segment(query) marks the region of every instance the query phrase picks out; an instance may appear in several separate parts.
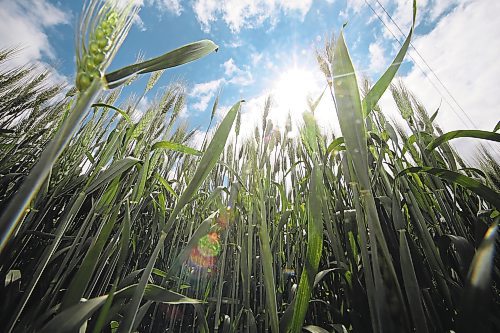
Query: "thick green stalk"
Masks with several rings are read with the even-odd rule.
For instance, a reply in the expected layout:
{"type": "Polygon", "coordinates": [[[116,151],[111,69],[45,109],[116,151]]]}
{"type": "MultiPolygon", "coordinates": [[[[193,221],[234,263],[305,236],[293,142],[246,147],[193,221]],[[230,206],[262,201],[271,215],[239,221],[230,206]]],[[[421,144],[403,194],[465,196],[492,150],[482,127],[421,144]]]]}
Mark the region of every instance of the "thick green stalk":
{"type": "MultiPolygon", "coordinates": [[[[360,200],[367,225],[370,231],[370,237],[373,242],[374,250],[380,249],[381,256],[373,255],[374,274],[380,269],[380,273],[387,273],[390,281],[388,285],[386,280],[384,284],[375,274],[376,290],[379,295],[383,295],[389,292],[389,285],[395,288],[394,293],[396,297],[395,303],[399,304],[402,315],[407,316],[404,305],[403,297],[387,243],[382,229],[372,191],[372,187],[369,175],[367,133],[363,116],[363,110],[354,68],[342,33],[337,42],[336,50],[337,58],[333,65],[335,94],[338,107],[337,112],[347,151],[348,163],[352,163],[351,180],[358,184],[360,200]],[[380,283],[380,289],[376,284],[380,283]]],[[[377,311],[381,316],[386,308],[377,302],[377,311]]],[[[393,305],[392,309],[397,308],[393,305]]]]}
{"type": "Polygon", "coordinates": [[[316,162],[311,173],[310,184],[308,227],[307,237],[308,236],[306,255],[305,261],[298,288],[294,307],[291,331],[295,333],[301,332],[302,328],[307,312],[313,289],[314,282],[318,269],[323,247],[323,219],[322,212],[323,200],[322,175],[320,171],[320,166],[316,162]]]}
{"type": "Polygon", "coordinates": [[[259,211],[260,215],[259,232],[260,249],[262,258],[262,266],[264,277],[264,285],[266,292],[266,306],[270,321],[271,327],[271,331],[274,333],[279,333],[279,323],[277,313],[276,293],[275,284],[275,278],[273,266],[273,257],[271,252],[269,234],[267,224],[267,217],[265,211],[265,206],[262,196],[259,199],[259,211]]]}

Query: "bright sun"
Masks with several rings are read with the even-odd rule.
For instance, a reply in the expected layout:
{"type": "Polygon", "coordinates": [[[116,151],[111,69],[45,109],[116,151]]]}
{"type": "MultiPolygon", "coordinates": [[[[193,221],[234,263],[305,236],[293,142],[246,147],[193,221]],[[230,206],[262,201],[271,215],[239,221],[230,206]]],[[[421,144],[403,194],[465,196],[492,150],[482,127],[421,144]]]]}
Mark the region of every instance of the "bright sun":
{"type": "Polygon", "coordinates": [[[317,89],[317,82],[313,73],[306,69],[295,67],[285,71],[275,82],[273,89],[273,98],[279,108],[287,112],[289,111],[293,113],[301,113],[307,109],[307,97],[317,89]]]}

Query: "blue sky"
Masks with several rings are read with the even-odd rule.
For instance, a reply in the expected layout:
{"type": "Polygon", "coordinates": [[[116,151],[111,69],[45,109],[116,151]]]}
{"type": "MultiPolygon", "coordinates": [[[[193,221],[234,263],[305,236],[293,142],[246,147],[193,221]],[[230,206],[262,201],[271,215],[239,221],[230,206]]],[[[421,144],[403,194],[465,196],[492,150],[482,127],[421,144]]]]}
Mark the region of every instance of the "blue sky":
{"type": "MultiPolygon", "coordinates": [[[[393,34],[401,40],[409,29],[411,17],[411,0],[205,0],[135,0],[143,4],[140,15],[112,65],[111,70],[132,63],[139,52],[144,52],[146,58],[153,57],[187,43],[201,39],[211,39],[220,46],[219,52],[194,63],[165,72],[158,85],[160,89],[174,80],[180,79],[187,85],[188,101],[183,117],[194,127],[205,130],[213,101],[218,91],[222,88],[221,113],[241,97],[248,101],[244,111],[248,124],[260,114],[266,95],[273,94],[275,107],[271,119],[277,123],[283,122],[288,111],[298,120],[305,107],[305,96],[318,97],[326,83],[316,66],[314,50],[324,45],[325,37],[332,33],[338,34],[344,22],[349,22],[344,33],[359,75],[364,75],[374,80],[379,77],[399,48],[393,34]],[[397,26],[389,18],[384,9],[391,15],[397,26]]],[[[500,6],[498,1],[472,0],[422,0],[418,2],[419,8],[417,29],[413,44],[419,52],[410,51],[418,65],[408,56],[399,74],[431,112],[442,103],[442,111],[437,119],[446,130],[477,127],[491,130],[500,118],[497,106],[500,102],[494,91],[500,87],[500,66],[495,63],[500,56],[500,47],[492,40],[498,40],[500,6]],[[441,85],[427,65],[432,68],[445,87],[441,85]]],[[[72,82],[75,73],[74,56],[74,30],[81,7],[81,1],[29,0],[0,1],[0,46],[22,45],[24,49],[14,63],[37,62],[55,68],[54,79],[72,82]]],[[[338,131],[332,102],[326,99],[320,105],[317,116],[325,131],[338,131]]],[[[381,102],[383,109],[393,117],[398,118],[388,95],[381,102]]],[[[476,149],[469,141],[460,141],[459,148],[470,155],[476,149]]],[[[133,90],[142,91],[147,78],[135,82],[133,90]]],[[[154,91],[141,104],[144,108],[155,99],[154,91]]]]}

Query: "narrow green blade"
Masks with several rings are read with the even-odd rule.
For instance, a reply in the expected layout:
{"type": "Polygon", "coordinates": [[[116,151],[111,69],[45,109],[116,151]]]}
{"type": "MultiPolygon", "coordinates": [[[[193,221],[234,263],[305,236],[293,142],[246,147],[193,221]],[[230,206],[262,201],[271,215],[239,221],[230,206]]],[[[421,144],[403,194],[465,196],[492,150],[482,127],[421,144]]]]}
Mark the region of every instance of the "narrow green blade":
{"type": "Polygon", "coordinates": [[[500,193],[494,190],[489,187],[482,184],[474,179],[456,172],[448,170],[438,168],[424,167],[410,167],[400,172],[396,177],[399,177],[405,174],[413,173],[417,173],[421,172],[428,173],[462,186],[471,191],[475,193],[494,206],[498,209],[500,209],[500,193]]]}
{"type": "Polygon", "coordinates": [[[183,145],[182,144],[168,141],[160,141],[156,143],[152,146],[151,150],[162,149],[168,149],[183,153],[197,156],[201,156],[202,152],[196,149],[183,145]]]}
{"type": "Polygon", "coordinates": [[[392,80],[397,72],[406,54],[411,41],[411,38],[413,34],[415,24],[416,12],[416,0],[413,0],[413,17],[412,26],[408,35],[400,50],[389,67],[386,71],[367,94],[363,100],[363,110],[365,117],[370,113],[382,96],[390,84],[392,80]]]}
{"type": "Polygon", "coordinates": [[[199,59],[217,50],[218,46],[210,40],[204,40],[188,44],[169,52],[161,56],[139,63],[125,67],[105,75],[105,79],[108,85],[114,85],[114,83],[119,83],[124,82],[125,79],[135,74],[142,74],[179,66],[199,59]]]}
{"type": "Polygon", "coordinates": [[[475,138],[487,140],[496,142],[500,142],[500,134],[498,133],[480,130],[457,130],[446,133],[435,139],[425,148],[430,151],[431,151],[442,144],[456,138],[475,138]]]}
{"type": "Polygon", "coordinates": [[[309,302],[313,289],[315,279],[317,274],[323,246],[323,228],[322,205],[322,179],[319,165],[315,164],[311,174],[310,187],[311,194],[309,198],[308,240],[306,254],[306,259],[300,280],[297,293],[292,321],[292,332],[296,333],[301,332],[304,320],[309,306],[309,302]]]}
{"type": "Polygon", "coordinates": [[[410,251],[404,230],[400,230],[400,254],[402,274],[411,315],[413,319],[414,325],[417,333],[428,333],[425,315],[423,310],[419,287],[410,251]]]}

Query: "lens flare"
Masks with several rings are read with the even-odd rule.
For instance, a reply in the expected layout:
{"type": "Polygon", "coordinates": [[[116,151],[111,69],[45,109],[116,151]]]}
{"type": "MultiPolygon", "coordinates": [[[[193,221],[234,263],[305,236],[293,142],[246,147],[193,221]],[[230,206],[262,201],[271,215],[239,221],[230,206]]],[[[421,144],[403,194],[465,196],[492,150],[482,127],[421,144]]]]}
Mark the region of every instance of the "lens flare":
{"type": "Polygon", "coordinates": [[[219,235],[215,232],[211,232],[201,238],[198,242],[197,246],[191,250],[190,255],[190,263],[194,266],[200,268],[211,269],[215,267],[216,263],[217,256],[219,255],[221,249],[219,241],[219,235]]]}
{"type": "Polygon", "coordinates": [[[201,255],[205,257],[215,257],[219,254],[220,250],[220,246],[218,238],[218,234],[216,232],[212,232],[205,236],[200,239],[198,245],[198,249],[201,255]]]}

